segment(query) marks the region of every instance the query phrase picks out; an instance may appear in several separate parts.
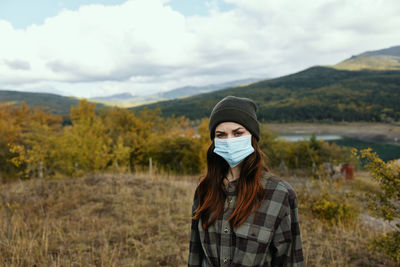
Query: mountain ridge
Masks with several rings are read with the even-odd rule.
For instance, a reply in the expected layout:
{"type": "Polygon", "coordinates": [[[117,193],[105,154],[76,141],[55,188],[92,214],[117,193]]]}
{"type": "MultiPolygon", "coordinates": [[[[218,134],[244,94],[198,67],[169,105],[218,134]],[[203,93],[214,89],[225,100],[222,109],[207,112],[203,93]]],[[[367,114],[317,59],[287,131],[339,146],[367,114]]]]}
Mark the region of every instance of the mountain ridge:
{"type": "Polygon", "coordinates": [[[182,98],[192,96],[198,94],[220,90],[226,88],[237,86],[240,86],[254,82],[259,81],[259,79],[249,78],[247,79],[235,80],[222,83],[203,85],[205,86],[196,86],[190,85],[173,89],[168,91],[145,95],[132,95],[131,93],[127,92],[115,94],[108,96],[94,97],[90,98],[90,100],[107,105],[110,105],[124,107],[131,107],[143,104],[147,104],[155,102],[173,99],[178,98],[182,98]]]}
{"type": "Polygon", "coordinates": [[[360,70],[364,69],[377,70],[400,70],[400,46],[395,46],[387,48],[373,51],[368,51],[351,57],[332,66],[337,69],[348,70],[360,70]]]}
{"type": "Polygon", "coordinates": [[[380,50],[368,51],[365,52],[360,54],[359,56],[375,56],[380,55],[395,56],[400,57],[400,46],[392,46],[392,47],[381,49],[380,50]]]}

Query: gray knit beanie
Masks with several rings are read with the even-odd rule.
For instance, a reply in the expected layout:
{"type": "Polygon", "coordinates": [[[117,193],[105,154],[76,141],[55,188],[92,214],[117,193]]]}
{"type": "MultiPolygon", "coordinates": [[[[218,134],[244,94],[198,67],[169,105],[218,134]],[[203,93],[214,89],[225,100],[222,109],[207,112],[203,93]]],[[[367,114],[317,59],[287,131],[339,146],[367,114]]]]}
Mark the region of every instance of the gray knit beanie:
{"type": "Polygon", "coordinates": [[[232,96],[227,96],[215,105],[212,111],[210,116],[209,127],[209,132],[212,141],[215,136],[215,129],[217,125],[223,122],[235,122],[243,126],[259,141],[260,130],[256,115],[257,107],[254,101],[251,100],[251,99],[232,96]]]}

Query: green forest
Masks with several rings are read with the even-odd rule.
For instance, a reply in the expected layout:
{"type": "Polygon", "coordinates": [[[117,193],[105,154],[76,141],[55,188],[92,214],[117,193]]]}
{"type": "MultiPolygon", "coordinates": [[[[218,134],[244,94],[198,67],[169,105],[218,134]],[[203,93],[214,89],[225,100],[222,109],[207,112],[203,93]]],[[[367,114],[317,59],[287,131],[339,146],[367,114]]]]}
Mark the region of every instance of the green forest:
{"type": "Polygon", "coordinates": [[[301,72],[275,79],[254,83],[247,86],[238,87],[176,100],[166,101],[135,108],[136,111],[144,107],[152,109],[158,106],[162,109],[162,116],[168,117],[173,115],[178,116],[183,115],[192,120],[208,117],[211,109],[219,100],[228,95],[252,98],[259,106],[258,117],[263,122],[277,121],[282,122],[304,121],[311,122],[361,121],[370,122],[391,122],[400,120],[400,71],[375,71],[371,70],[355,71],[338,70],[325,67],[312,67],[301,72]]]}

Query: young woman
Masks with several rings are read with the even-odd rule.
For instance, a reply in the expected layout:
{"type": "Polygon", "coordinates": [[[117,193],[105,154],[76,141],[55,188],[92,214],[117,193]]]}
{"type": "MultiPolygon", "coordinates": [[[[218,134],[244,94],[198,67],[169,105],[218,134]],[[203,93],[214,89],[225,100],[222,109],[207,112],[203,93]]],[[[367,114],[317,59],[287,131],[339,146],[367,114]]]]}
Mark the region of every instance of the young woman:
{"type": "Polygon", "coordinates": [[[260,130],[256,115],[257,107],[251,99],[228,96],[220,101],[211,112],[209,127],[210,136],[212,141],[207,153],[207,173],[201,180],[195,192],[192,210],[193,214],[189,250],[188,266],[214,267],[233,266],[304,266],[301,239],[298,219],[296,194],[290,185],[269,173],[264,163],[263,154],[258,145],[260,130]]]}

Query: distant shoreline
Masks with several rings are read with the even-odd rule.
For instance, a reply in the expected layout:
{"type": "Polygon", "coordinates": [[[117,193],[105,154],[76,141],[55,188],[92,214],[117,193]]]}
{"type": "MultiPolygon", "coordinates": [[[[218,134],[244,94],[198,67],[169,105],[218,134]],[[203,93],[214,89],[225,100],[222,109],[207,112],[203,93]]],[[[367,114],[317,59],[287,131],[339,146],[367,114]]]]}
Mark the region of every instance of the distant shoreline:
{"type": "Polygon", "coordinates": [[[292,122],[294,123],[263,123],[262,128],[276,133],[281,135],[290,134],[334,134],[349,138],[357,139],[366,141],[385,142],[400,144],[400,123],[378,123],[356,122],[321,123],[292,122]]]}

